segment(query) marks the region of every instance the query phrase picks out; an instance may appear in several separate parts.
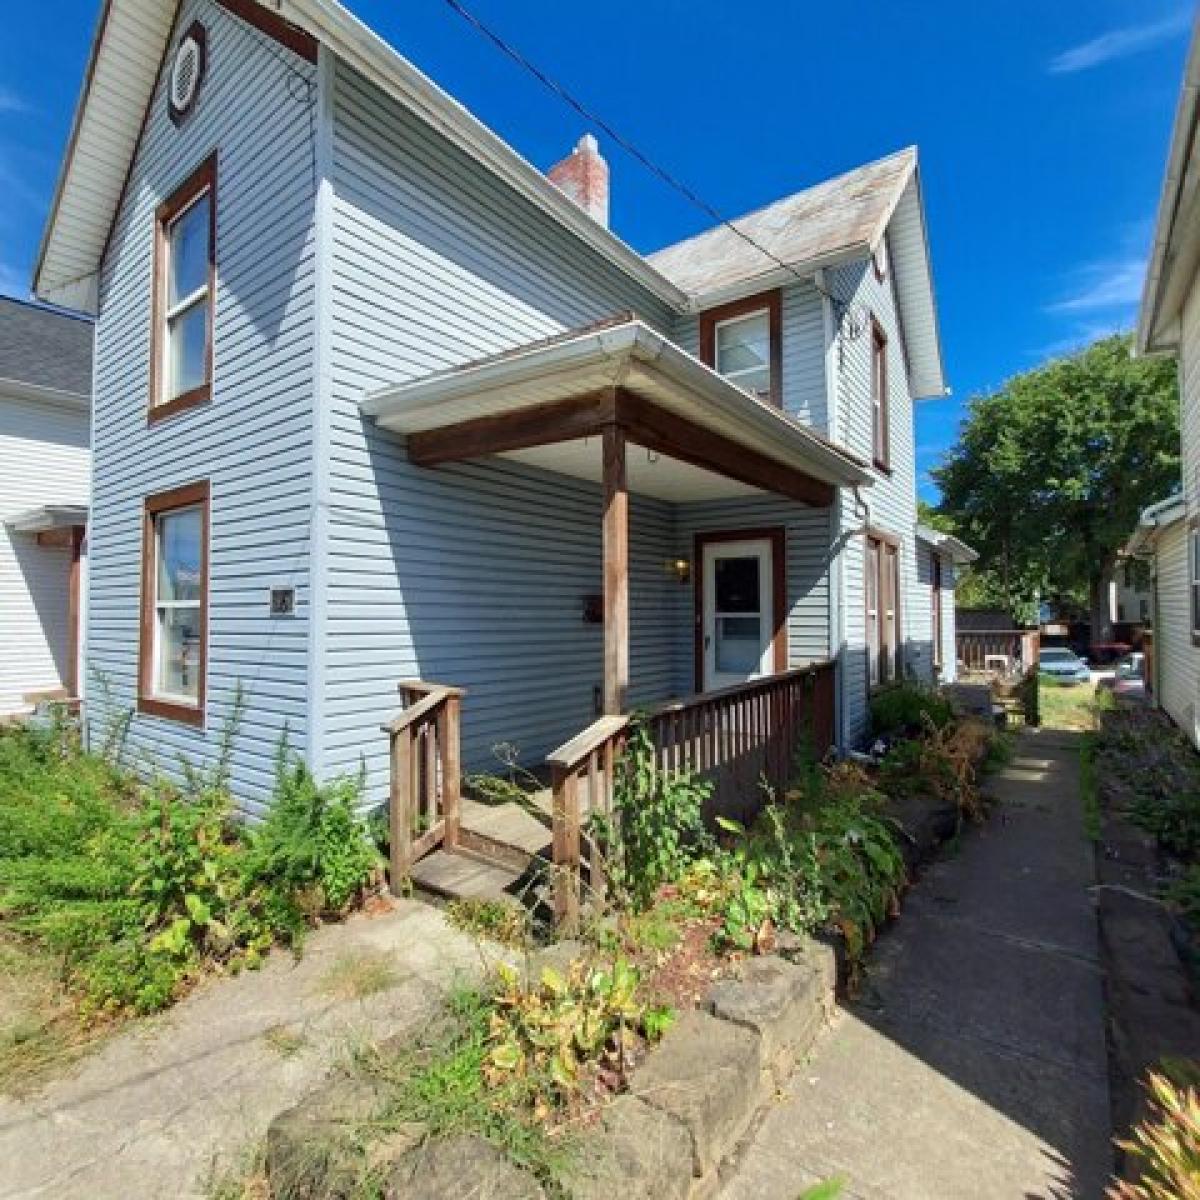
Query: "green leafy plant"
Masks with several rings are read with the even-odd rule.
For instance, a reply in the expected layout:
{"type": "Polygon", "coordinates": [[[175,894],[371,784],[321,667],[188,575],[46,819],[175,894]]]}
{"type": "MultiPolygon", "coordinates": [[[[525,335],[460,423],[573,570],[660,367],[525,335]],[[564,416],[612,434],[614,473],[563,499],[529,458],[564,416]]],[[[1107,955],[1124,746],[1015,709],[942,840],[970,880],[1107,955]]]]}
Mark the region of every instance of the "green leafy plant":
{"type": "Polygon", "coordinates": [[[518,969],[502,964],[497,967],[497,985],[493,993],[489,1030],[490,1050],[484,1074],[489,1081],[502,1084],[516,1078],[536,1079],[555,1101],[564,1102],[579,1087],[584,1067],[602,1062],[609,1070],[622,1071],[628,1038],[640,1036],[652,1039],[664,1033],[672,1018],[669,1010],[658,1006],[649,1013],[638,997],[640,974],[627,960],[617,956],[607,963],[579,958],[563,973],[545,966],[536,981],[526,981],[518,969]]]}
{"type": "Polygon", "coordinates": [[[531,942],[530,916],[515,904],[497,900],[473,898],[462,898],[450,902],[446,907],[446,917],[451,925],[473,936],[484,937],[508,946],[519,947],[531,942]]]}
{"type": "Polygon", "coordinates": [[[644,720],[634,718],[629,727],[625,749],[615,767],[613,822],[593,813],[588,833],[599,841],[604,851],[613,887],[620,897],[639,909],[649,905],[662,885],[677,881],[688,866],[705,852],[710,842],[703,821],[704,806],[711,794],[711,785],[690,773],[673,774],[656,769],[653,741],[644,720]]]}
{"type": "Polygon", "coordinates": [[[870,705],[871,729],[876,736],[920,732],[931,726],[942,729],[953,721],[953,711],[947,699],[936,690],[913,682],[900,682],[885,688],[872,696],[870,705]]]}
{"type": "Polygon", "coordinates": [[[1106,1193],[1110,1200],[1198,1200],[1200,1196],[1200,1094],[1194,1082],[1175,1082],[1166,1073],[1151,1072],[1145,1084],[1150,1098],[1150,1112],[1134,1129],[1130,1138],[1117,1142],[1136,1167],[1136,1179],[1115,1181],[1106,1193]]]}

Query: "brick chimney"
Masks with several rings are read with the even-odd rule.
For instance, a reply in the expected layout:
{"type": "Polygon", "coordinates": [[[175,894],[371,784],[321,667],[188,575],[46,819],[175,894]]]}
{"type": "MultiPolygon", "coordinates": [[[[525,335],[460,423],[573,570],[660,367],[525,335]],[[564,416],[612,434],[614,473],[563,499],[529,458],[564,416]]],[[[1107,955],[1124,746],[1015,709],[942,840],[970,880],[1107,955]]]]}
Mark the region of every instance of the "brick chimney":
{"type": "Polygon", "coordinates": [[[609,169],[606,160],[601,156],[596,139],[589,133],[580,138],[572,154],[547,170],[548,178],[595,220],[607,228],[609,220],[609,169]]]}

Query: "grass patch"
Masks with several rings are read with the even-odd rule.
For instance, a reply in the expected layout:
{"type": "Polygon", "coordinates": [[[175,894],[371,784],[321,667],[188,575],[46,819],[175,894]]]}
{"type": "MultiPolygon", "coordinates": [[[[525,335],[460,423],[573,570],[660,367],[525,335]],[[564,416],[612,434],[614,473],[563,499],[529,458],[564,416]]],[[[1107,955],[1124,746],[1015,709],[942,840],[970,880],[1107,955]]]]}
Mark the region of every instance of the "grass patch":
{"type": "Polygon", "coordinates": [[[484,938],[515,948],[524,947],[532,941],[529,914],[514,904],[489,899],[465,898],[451,901],[445,908],[447,920],[452,926],[471,936],[484,938]]]}
{"type": "Polygon", "coordinates": [[[270,1027],[263,1033],[263,1040],[270,1048],[282,1058],[289,1059],[298,1055],[308,1042],[305,1036],[300,1032],[286,1025],[278,1024],[270,1027]]]}
{"type": "Polygon", "coordinates": [[[361,951],[340,956],[322,977],[319,984],[320,991],[333,998],[347,1000],[361,1000],[391,988],[398,980],[399,976],[391,956],[383,953],[361,951]]]}
{"type": "Polygon", "coordinates": [[[1100,714],[1111,710],[1116,702],[1110,689],[1097,687],[1094,682],[1069,686],[1041,678],[1039,682],[1039,706],[1042,725],[1047,728],[1074,731],[1088,731],[1097,728],[1100,714]]]}

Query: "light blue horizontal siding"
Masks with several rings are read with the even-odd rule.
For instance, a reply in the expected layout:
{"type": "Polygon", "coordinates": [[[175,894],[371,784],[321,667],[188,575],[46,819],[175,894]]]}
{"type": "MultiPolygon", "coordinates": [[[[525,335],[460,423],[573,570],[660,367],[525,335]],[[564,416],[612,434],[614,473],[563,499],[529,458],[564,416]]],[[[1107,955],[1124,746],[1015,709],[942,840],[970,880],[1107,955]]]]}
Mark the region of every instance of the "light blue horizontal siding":
{"type": "MultiPolygon", "coordinates": [[[[465,686],[464,758],[473,767],[492,765],[491,746],[510,741],[533,761],[593,719],[595,690],[602,682],[602,627],[583,623],[583,597],[602,591],[600,493],[594,485],[497,459],[428,470],[410,466],[401,440],[358,415],[364,390],[412,378],[630,309],[664,332],[670,316],[660,303],[353,72],[339,64],[334,85],[330,478],[329,546],[323,767],[328,771],[353,766],[364,751],[374,795],[383,793],[387,748],[377,726],[398,709],[397,680],[413,676],[465,686]]],[[[673,517],[669,506],[636,496],[631,503],[631,647],[633,700],[669,695],[675,670],[670,629],[677,587],[665,568],[674,551],[673,517]]]]}
{"type": "MultiPolygon", "coordinates": [[[[914,414],[890,272],[881,283],[866,259],[829,272],[829,288],[846,308],[876,316],[887,337],[891,474],[877,472],[873,485],[861,492],[870,509],[870,522],[901,540],[901,638],[908,669],[919,678],[932,678],[930,597],[928,588],[919,584],[917,567],[914,414]]],[[[846,503],[842,530],[849,535],[844,552],[843,592],[847,635],[843,672],[847,738],[852,744],[866,736],[868,711],[864,575],[864,538],[855,532],[863,524],[863,514],[850,502],[846,503]]],[[[868,320],[854,337],[852,321],[843,319],[834,354],[838,373],[838,440],[866,462],[872,460],[871,331],[868,320]]]]}
{"type": "MultiPolygon", "coordinates": [[[[829,431],[826,396],[825,337],[823,309],[820,295],[810,282],[798,283],[782,288],[781,333],[782,384],[781,389],[783,408],[798,419],[823,433],[829,431]]],[[[692,355],[699,354],[699,323],[697,315],[677,316],[671,328],[672,338],[692,355]]]]}
{"type": "Polygon", "coordinates": [[[201,19],[208,33],[208,70],[194,114],[177,128],[169,121],[160,80],[102,271],[101,312],[97,329],[94,458],[96,480],[91,515],[88,632],[90,720],[95,734],[136,701],[142,512],[145,496],[198,479],[211,481],[211,511],[207,724],[204,730],[137,714],[130,727],[129,755],[147,769],[177,772],[179,754],[200,766],[212,762],[220,729],[240,683],[249,703],[234,746],[232,781],[239,805],[248,813],[258,812],[271,786],[273,752],[286,723],[294,747],[302,749],[309,701],[306,684],[308,543],[310,530],[313,312],[313,161],[310,117],[313,68],[209,0],[186,0],[176,28],[201,19]],[[213,401],[208,405],[147,426],[153,210],[215,149],[218,154],[218,258],[213,401]],[[266,613],[271,585],[297,587],[298,615],[272,619],[266,613]]]}

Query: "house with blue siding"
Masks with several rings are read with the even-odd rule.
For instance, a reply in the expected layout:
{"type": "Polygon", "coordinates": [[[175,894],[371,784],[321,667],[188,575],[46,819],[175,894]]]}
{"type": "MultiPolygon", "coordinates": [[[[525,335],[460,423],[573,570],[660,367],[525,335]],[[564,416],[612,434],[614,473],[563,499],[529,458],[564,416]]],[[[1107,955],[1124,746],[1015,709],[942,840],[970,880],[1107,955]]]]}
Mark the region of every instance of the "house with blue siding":
{"type": "Polygon", "coordinates": [[[953,551],[917,529],[913,404],[946,392],[916,149],[906,149],[653,254],[639,255],[607,226],[609,170],[590,135],[548,172],[540,172],[334,0],[105,0],[35,273],[36,295],[97,318],[85,707],[93,733],[131,709],[130,749],[162,763],[211,760],[239,692],[245,703],[231,761],[234,791],[250,817],[266,802],[281,736],[323,777],[365,766],[371,796],[455,792],[461,769],[486,769],[501,745],[533,767],[616,728],[634,706],[665,714],[673,763],[708,768],[776,733],[801,710],[821,742],[846,749],[866,737],[870,690],[902,676],[953,678],[953,551]],[[432,723],[424,742],[403,741],[424,713],[432,723]]]}

